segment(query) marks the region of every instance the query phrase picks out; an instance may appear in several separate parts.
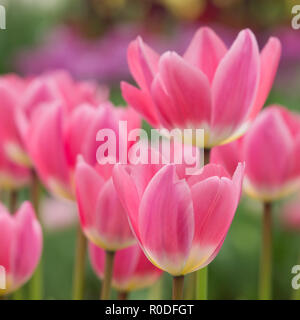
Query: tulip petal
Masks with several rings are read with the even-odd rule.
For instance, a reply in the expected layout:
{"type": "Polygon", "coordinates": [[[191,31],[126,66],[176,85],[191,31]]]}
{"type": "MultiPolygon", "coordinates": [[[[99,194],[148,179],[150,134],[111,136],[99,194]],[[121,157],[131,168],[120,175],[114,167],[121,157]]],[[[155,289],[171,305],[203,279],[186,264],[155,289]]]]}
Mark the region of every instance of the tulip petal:
{"type": "Polygon", "coordinates": [[[220,63],[216,71],[212,86],[213,107],[211,123],[215,131],[227,132],[227,136],[234,130],[238,128],[249,113],[251,107],[256,94],[259,78],[260,67],[258,46],[255,38],[253,34],[250,30],[245,30],[240,32],[237,38],[226,55],[220,63]]]}
{"type": "Polygon", "coordinates": [[[126,247],[134,243],[135,239],[132,233],[128,222],[128,218],[125,212],[114,187],[112,179],[109,179],[104,185],[100,191],[98,197],[96,210],[93,214],[95,217],[95,227],[100,239],[99,239],[106,247],[106,249],[112,250],[121,249],[126,247]]]}
{"type": "Polygon", "coordinates": [[[132,231],[135,235],[140,242],[140,235],[138,225],[138,217],[139,213],[140,197],[137,188],[131,175],[131,169],[133,168],[128,166],[117,164],[113,171],[113,179],[114,185],[116,189],[120,200],[128,216],[130,224],[132,231]]]}
{"type": "MultiPolygon", "coordinates": [[[[179,125],[183,126],[191,124],[191,123],[197,126],[200,124],[209,122],[211,106],[211,99],[210,86],[207,78],[203,72],[189,64],[182,58],[174,52],[166,52],[161,58],[159,64],[159,72],[162,81],[168,94],[179,114],[181,115],[179,125]]],[[[162,105],[158,110],[159,113],[162,109],[162,105]]],[[[163,107],[168,108],[168,105],[163,107]]]]}
{"type": "Polygon", "coordinates": [[[99,131],[104,130],[112,131],[113,136],[118,138],[118,118],[116,117],[116,113],[113,106],[109,103],[102,103],[94,112],[94,118],[90,121],[88,130],[87,128],[85,143],[82,146],[82,154],[85,160],[90,164],[94,166],[100,160],[97,157],[97,151],[101,144],[105,142],[97,140],[97,135],[99,131]]]}
{"type": "Polygon", "coordinates": [[[148,88],[149,90],[153,77],[153,75],[156,71],[159,58],[159,55],[142,41],[141,37],[138,37],[137,39],[131,42],[128,48],[127,58],[130,70],[135,80],[139,86],[143,89],[148,88]]]}
{"type": "Polygon", "coordinates": [[[3,81],[0,84],[0,97],[1,101],[0,106],[0,117],[1,121],[0,132],[0,136],[3,141],[7,142],[8,141],[17,142],[21,141],[19,136],[15,121],[15,113],[17,102],[17,97],[15,92],[3,81]]]}
{"type": "Polygon", "coordinates": [[[121,82],[121,88],[122,94],[126,102],[144,117],[149,123],[153,125],[154,126],[159,124],[156,112],[156,108],[152,101],[152,99],[149,93],[150,92],[140,90],[137,88],[125,82],[121,82]]]}
{"type": "Polygon", "coordinates": [[[265,188],[269,189],[281,185],[286,181],[291,167],[293,144],[292,136],[285,123],[279,113],[272,108],[262,112],[247,134],[244,144],[245,159],[247,166],[247,178],[257,187],[265,188]]]}
{"type": "Polygon", "coordinates": [[[184,59],[193,65],[197,67],[205,73],[210,83],[212,83],[214,76],[216,70],[219,63],[226,53],[227,49],[225,45],[222,40],[218,37],[214,31],[208,27],[203,27],[198,30],[192,40],[187,50],[184,55],[184,59]]]}
{"type": "Polygon", "coordinates": [[[51,104],[47,105],[44,105],[35,110],[32,119],[30,127],[27,133],[26,142],[27,148],[32,159],[33,160],[38,171],[45,184],[55,193],[56,191],[52,188],[54,181],[59,183],[69,190],[69,174],[63,142],[62,121],[62,111],[59,105],[55,104],[51,104]]]}
{"type": "Polygon", "coordinates": [[[232,182],[227,178],[212,177],[202,181],[192,186],[191,189],[193,199],[195,216],[195,234],[191,251],[184,269],[184,273],[190,273],[206,266],[216,257],[225,239],[227,233],[230,226],[240,198],[242,187],[242,183],[244,172],[244,164],[239,164],[233,176],[232,182]]]}
{"type": "Polygon", "coordinates": [[[182,115],[181,110],[177,108],[172,99],[166,91],[160,73],[155,78],[152,85],[151,91],[154,102],[157,109],[157,116],[163,127],[168,128],[172,128],[175,126],[180,126],[183,119],[182,115]]]}
{"type": "Polygon", "coordinates": [[[34,211],[31,204],[29,202],[25,202],[18,211],[15,218],[17,223],[16,228],[16,236],[13,253],[13,263],[14,285],[18,286],[26,281],[33,272],[37,265],[41,255],[42,247],[42,231],[40,225],[36,219],[34,211]]]}
{"type": "MultiPolygon", "coordinates": [[[[136,245],[124,249],[118,250],[115,255],[113,271],[113,284],[119,288],[123,286],[127,282],[128,282],[133,275],[136,265],[138,261],[138,250],[142,250],[136,245]]],[[[99,277],[103,278],[104,273],[105,261],[105,251],[94,244],[90,242],[89,245],[89,250],[90,258],[93,268],[96,272],[99,277]]]]}
{"type": "Polygon", "coordinates": [[[1,228],[0,237],[0,265],[4,267],[5,268],[7,273],[11,273],[12,263],[11,255],[15,231],[15,227],[13,219],[4,207],[1,204],[0,209],[0,230],[1,228]]]}
{"type": "Polygon", "coordinates": [[[96,209],[98,196],[104,184],[104,180],[91,166],[86,163],[81,159],[76,166],[75,175],[76,197],[79,210],[79,215],[81,224],[84,229],[94,225],[95,219],[94,220],[96,209]]]}
{"type": "Polygon", "coordinates": [[[281,45],[280,41],[276,38],[271,37],[263,49],[260,55],[260,62],[261,68],[260,75],[260,79],[256,96],[249,118],[252,119],[255,117],[263,106],[271,89],[275,77],[279,62],[281,54],[281,45]]]}
{"type": "Polygon", "coordinates": [[[50,84],[50,83],[46,81],[46,78],[37,78],[28,86],[24,93],[19,107],[29,118],[32,113],[36,107],[43,103],[49,103],[59,99],[59,95],[50,84]]]}
{"type": "Polygon", "coordinates": [[[190,176],[187,181],[188,181],[189,186],[193,186],[193,185],[206,179],[214,176],[217,177],[226,177],[230,178],[230,176],[223,166],[210,163],[210,164],[205,165],[204,167],[200,169],[198,174],[195,174],[190,176]]]}
{"type": "Polygon", "coordinates": [[[89,141],[87,138],[88,132],[97,114],[96,109],[88,105],[82,105],[72,112],[67,121],[65,130],[64,135],[64,142],[68,164],[72,168],[76,167],[75,166],[78,154],[82,154],[82,153],[87,141],[89,141]]]}
{"type": "Polygon", "coordinates": [[[239,162],[244,161],[244,158],[242,150],[242,142],[243,138],[239,139],[227,144],[215,147],[211,150],[211,155],[210,159],[211,163],[219,164],[222,165],[231,176],[233,175],[238,163],[239,162]]]}
{"type": "Polygon", "coordinates": [[[146,254],[151,261],[160,268],[174,275],[180,275],[189,254],[194,234],[194,224],[193,209],[189,187],[184,180],[179,180],[176,176],[176,167],[173,165],[165,165],[153,178],[146,189],[141,202],[139,214],[139,225],[141,242],[146,254]]]}

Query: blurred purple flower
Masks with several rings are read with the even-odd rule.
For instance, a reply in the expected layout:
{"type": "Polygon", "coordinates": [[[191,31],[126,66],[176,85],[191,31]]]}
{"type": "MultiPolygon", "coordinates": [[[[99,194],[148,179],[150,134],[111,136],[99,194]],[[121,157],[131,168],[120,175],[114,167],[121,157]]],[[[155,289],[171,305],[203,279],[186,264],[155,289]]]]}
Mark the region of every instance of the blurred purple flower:
{"type": "Polygon", "coordinates": [[[122,79],[129,79],[130,75],[126,59],[128,43],[140,35],[152,46],[159,52],[171,49],[180,52],[184,50],[197,27],[195,26],[177,26],[173,32],[167,35],[162,33],[158,34],[150,33],[142,27],[138,25],[121,25],[111,29],[103,36],[95,40],[86,39],[74,30],[66,26],[62,26],[54,30],[44,38],[43,43],[36,48],[27,50],[18,54],[15,61],[16,66],[18,71],[26,75],[36,75],[49,70],[64,69],[68,70],[75,78],[82,79],[87,79],[91,78],[96,79],[101,82],[110,83],[118,82],[122,79]]]}

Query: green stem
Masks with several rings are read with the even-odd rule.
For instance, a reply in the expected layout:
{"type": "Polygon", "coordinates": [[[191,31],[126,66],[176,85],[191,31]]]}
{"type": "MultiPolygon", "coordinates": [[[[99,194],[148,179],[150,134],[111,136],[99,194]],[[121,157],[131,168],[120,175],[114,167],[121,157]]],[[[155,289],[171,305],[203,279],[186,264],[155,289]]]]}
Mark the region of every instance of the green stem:
{"type": "Polygon", "coordinates": [[[263,216],[262,237],[262,245],[260,267],[259,290],[259,300],[271,300],[271,290],[272,268],[272,206],[270,202],[264,202],[263,216]]]}
{"type": "Polygon", "coordinates": [[[199,300],[207,300],[208,293],[208,268],[206,267],[203,268],[197,271],[197,275],[196,294],[196,299],[199,300]]]}
{"type": "Polygon", "coordinates": [[[115,252],[113,251],[106,251],[105,254],[105,262],[104,279],[102,284],[101,295],[101,300],[108,300],[110,297],[111,285],[113,273],[113,267],[115,252]]]}
{"type": "Polygon", "coordinates": [[[87,242],[86,238],[81,229],[79,225],[78,229],[77,238],[76,252],[75,259],[74,271],[73,282],[73,299],[76,300],[82,300],[84,296],[84,292],[85,270],[86,253],[87,249],[87,242]]]}
{"type": "Polygon", "coordinates": [[[188,274],[186,280],[186,286],[184,294],[184,299],[187,300],[194,300],[195,298],[196,289],[197,277],[197,273],[195,272],[188,274]]]}
{"type": "MultiPolygon", "coordinates": [[[[197,271],[197,276],[196,295],[196,299],[199,300],[207,300],[207,296],[208,296],[207,292],[208,286],[208,267],[205,267],[197,271]]],[[[204,149],[204,165],[208,164],[210,160],[210,149],[204,149]]]]}
{"type": "MultiPolygon", "coordinates": [[[[29,295],[32,301],[33,300],[39,300],[43,299],[43,279],[42,264],[42,260],[40,260],[39,264],[35,271],[35,272],[30,281],[29,288],[29,295]]],[[[41,187],[39,179],[35,170],[32,170],[32,176],[31,189],[30,191],[32,204],[35,210],[37,217],[38,219],[39,217],[39,207],[41,195],[41,187]]]]}
{"type": "Polygon", "coordinates": [[[212,150],[208,149],[204,149],[204,165],[205,165],[209,164],[210,160],[210,151],[212,150]]]}
{"type": "Polygon", "coordinates": [[[184,279],[184,278],[183,274],[182,276],[174,276],[173,279],[173,294],[172,296],[173,300],[182,300],[183,298],[184,279]]]}
{"type": "Polygon", "coordinates": [[[17,208],[18,198],[18,192],[15,190],[11,190],[9,193],[9,210],[11,214],[14,214],[17,208]]]}

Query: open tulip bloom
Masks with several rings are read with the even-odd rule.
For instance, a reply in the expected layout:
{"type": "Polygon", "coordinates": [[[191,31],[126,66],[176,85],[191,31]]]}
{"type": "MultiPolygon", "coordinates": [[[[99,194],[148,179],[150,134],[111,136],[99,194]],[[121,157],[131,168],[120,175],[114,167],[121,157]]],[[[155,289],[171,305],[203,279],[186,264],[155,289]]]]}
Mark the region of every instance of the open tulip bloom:
{"type": "Polygon", "coordinates": [[[134,234],[149,260],[159,268],[169,273],[175,277],[179,277],[204,267],[212,261],[220,250],[235,213],[240,198],[244,167],[242,163],[238,165],[232,178],[221,166],[213,165],[207,165],[201,169],[198,175],[184,176],[177,174],[176,166],[171,164],[158,168],[151,165],[135,165],[129,166],[118,164],[114,169],[113,178],[116,189],[127,213],[134,234]]]}
{"type": "Polygon", "coordinates": [[[0,209],[0,266],[4,267],[6,280],[5,289],[0,289],[0,296],[8,294],[14,291],[24,284],[32,275],[40,259],[42,248],[42,232],[41,227],[37,219],[36,219],[34,211],[30,203],[25,202],[16,213],[12,216],[1,204],[0,209]]]}
{"type": "Polygon", "coordinates": [[[128,62],[131,73],[140,89],[124,82],[121,85],[123,96],[129,105],[136,109],[154,127],[163,127],[169,129],[177,128],[182,129],[188,128],[205,130],[205,149],[232,141],[244,133],[264,104],[272,85],[276,72],[281,52],[281,46],[279,40],[271,37],[260,54],[255,37],[249,29],[241,31],[229,50],[220,38],[208,27],[198,29],[183,57],[173,52],[166,52],[161,56],[144,43],[139,37],[128,46],[128,62]]]}

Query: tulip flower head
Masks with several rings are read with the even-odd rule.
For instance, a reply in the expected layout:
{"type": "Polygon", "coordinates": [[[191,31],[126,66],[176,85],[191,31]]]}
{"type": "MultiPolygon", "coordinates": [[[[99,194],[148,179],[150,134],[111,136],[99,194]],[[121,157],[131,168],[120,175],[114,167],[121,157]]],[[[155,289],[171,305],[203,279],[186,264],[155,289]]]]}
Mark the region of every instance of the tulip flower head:
{"type": "Polygon", "coordinates": [[[174,52],[166,52],[160,56],[139,38],[130,43],[128,50],[128,62],[130,70],[140,89],[124,82],[121,84],[123,96],[127,103],[140,112],[147,121],[155,127],[163,127],[169,129],[180,128],[205,129],[205,147],[209,148],[232,141],[243,134],[264,104],[272,85],[276,72],[281,52],[280,42],[275,38],[271,38],[260,53],[255,37],[251,31],[247,29],[240,32],[232,46],[228,49],[220,38],[208,27],[198,29],[183,57],[174,52]]]}
{"type": "Polygon", "coordinates": [[[135,243],[135,239],[130,229],[126,213],[118,197],[111,177],[106,176],[111,167],[105,167],[101,165],[94,167],[88,164],[81,159],[77,165],[75,173],[76,197],[79,210],[80,224],[85,234],[89,240],[105,250],[114,251],[125,248],[135,243]]]}
{"type": "Polygon", "coordinates": [[[27,152],[27,132],[30,127],[32,118],[41,105],[46,106],[52,103],[61,103],[64,107],[69,112],[82,103],[88,103],[95,106],[107,99],[108,95],[107,90],[100,90],[93,82],[75,82],[66,71],[58,71],[44,74],[38,77],[25,79],[20,78],[16,76],[7,76],[0,79],[0,95],[2,102],[0,105],[1,124],[0,137],[4,142],[4,149],[10,159],[19,164],[27,166],[31,166],[31,160],[27,152]]]}
{"type": "MultiPolygon", "coordinates": [[[[151,286],[154,282],[158,280],[162,273],[162,271],[154,266],[143,253],[138,244],[117,251],[115,256],[112,283],[114,288],[122,292],[128,292],[145,288],[151,286]]],[[[105,251],[92,243],[89,243],[89,249],[90,259],[93,269],[100,279],[103,279],[105,262],[105,251]]]]}
{"type": "Polygon", "coordinates": [[[5,295],[12,292],[21,286],[30,278],[38,264],[41,255],[42,247],[42,231],[39,223],[35,216],[34,211],[30,203],[25,202],[14,215],[10,215],[8,211],[1,205],[0,210],[0,265],[5,271],[5,276],[6,282],[5,289],[0,289],[0,295],[5,295]]]}
{"type": "Polygon", "coordinates": [[[134,110],[127,108],[114,108],[111,103],[107,102],[103,103],[96,107],[90,104],[82,104],[70,111],[66,111],[66,104],[56,102],[46,106],[41,106],[35,110],[25,134],[27,149],[40,177],[43,182],[52,193],[61,197],[71,199],[75,198],[74,178],[77,156],[82,154],[88,163],[95,164],[97,161],[96,157],[97,143],[96,139],[97,133],[101,128],[109,128],[117,133],[118,120],[123,119],[128,119],[128,125],[140,127],[140,119],[134,110]]]}
{"type": "Polygon", "coordinates": [[[238,141],[233,142],[227,145],[217,147],[212,150],[211,157],[211,162],[222,164],[230,172],[238,161],[245,161],[246,165],[244,184],[245,191],[252,197],[265,201],[272,201],[286,196],[291,193],[295,192],[300,186],[300,168],[298,159],[300,155],[300,116],[287,110],[280,106],[270,106],[261,112],[246,135],[238,141]]]}
{"type": "Polygon", "coordinates": [[[114,183],[122,203],[127,212],[132,229],[144,252],[151,262],[161,269],[175,276],[182,275],[192,272],[204,267],[212,261],[220,250],[235,213],[240,197],[244,166],[239,164],[232,178],[221,166],[213,165],[207,165],[200,170],[198,175],[193,175],[179,178],[175,165],[169,164],[160,168],[149,165],[135,165],[131,166],[121,165],[115,166],[113,174],[114,183]]]}

